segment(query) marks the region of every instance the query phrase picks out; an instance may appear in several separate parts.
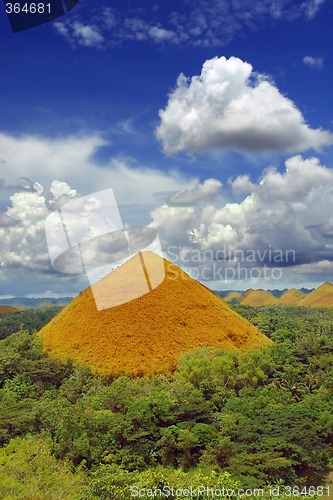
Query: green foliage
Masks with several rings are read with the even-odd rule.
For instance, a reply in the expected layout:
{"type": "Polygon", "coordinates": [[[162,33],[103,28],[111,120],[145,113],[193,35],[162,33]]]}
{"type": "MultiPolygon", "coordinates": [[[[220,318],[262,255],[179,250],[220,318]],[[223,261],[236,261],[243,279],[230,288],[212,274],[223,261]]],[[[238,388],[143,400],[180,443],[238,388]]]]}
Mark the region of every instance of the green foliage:
{"type": "MultiPolygon", "coordinates": [[[[225,481],[250,488],[279,483],[303,485],[323,484],[328,473],[333,435],[333,347],[332,312],[291,308],[247,308],[235,306],[275,340],[273,348],[239,354],[204,348],[182,355],[176,372],[172,375],[133,379],[126,377],[109,380],[93,376],[87,369],[70,362],[63,364],[43,354],[38,337],[24,330],[14,333],[0,342],[0,445],[4,446],[1,457],[7,457],[2,466],[8,485],[14,484],[9,498],[39,498],[35,496],[19,497],[21,491],[9,471],[11,461],[21,456],[20,466],[28,471],[34,447],[40,447],[41,456],[47,455],[44,473],[37,468],[43,463],[37,461],[30,474],[37,480],[48,470],[53,483],[44,482],[53,493],[40,498],[67,498],[56,496],[58,475],[52,472],[60,459],[60,470],[66,472],[63,482],[74,480],[73,492],[84,493],[84,499],[107,498],[129,498],[130,485],[140,485],[145,488],[161,485],[184,487],[194,483],[199,476],[206,485],[225,481]],[[21,438],[29,433],[36,437],[21,438]]],[[[23,484],[28,482],[28,475],[22,472],[23,484]]]]}
{"type": "Polygon", "coordinates": [[[19,330],[24,329],[31,333],[34,331],[38,331],[45,325],[55,316],[57,315],[62,308],[61,306],[54,306],[52,307],[41,307],[34,309],[26,309],[13,313],[2,315],[0,315],[0,340],[5,338],[19,330]]]}
{"type": "Polygon", "coordinates": [[[73,472],[69,464],[65,462],[58,461],[50,454],[51,446],[49,440],[38,438],[31,436],[24,438],[15,438],[4,448],[0,450],[0,498],[3,500],[73,500],[83,498],[83,496],[88,489],[85,477],[83,473],[79,471],[73,472]]]}

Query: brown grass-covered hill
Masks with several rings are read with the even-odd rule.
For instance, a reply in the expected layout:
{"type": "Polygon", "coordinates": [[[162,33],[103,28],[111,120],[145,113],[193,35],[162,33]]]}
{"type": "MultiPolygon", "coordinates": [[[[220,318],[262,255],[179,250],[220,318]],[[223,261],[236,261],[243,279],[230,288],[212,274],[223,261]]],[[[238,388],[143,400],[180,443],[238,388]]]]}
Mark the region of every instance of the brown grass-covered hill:
{"type": "Polygon", "coordinates": [[[307,296],[303,292],[294,288],[287,290],[278,300],[277,304],[280,305],[284,306],[303,305],[303,299],[307,296]]]}
{"type": "MultiPolygon", "coordinates": [[[[107,376],[117,376],[121,374],[136,376],[170,372],[175,369],[178,358],[183,352],[206,346],[218,347],[227,350],[246,350],[252,348],[271,345],[271,341],[258,331],[255,327],[232,310],[223,300],[168,261],[164,260],[166,276],[163,282],[149,293],[134,300],[118,306],[100,311],[96,309],[91,288],[84,290],[46,326],[39,333],[42,340],[44,350],[50,354],[61,359],[71,358],[90,366],[95,373],[107,376]]],[[[111,291],[116,284],[129,282],[136,286],[134,278],[140,262],[138,254],[97,283],[111,291]]],[[[148,269],[161,264],[161,258],[151,252],[143,252],[144,260],[148,269]]]]}
{"type": "Polygon", "coordinates": [[[317,289],[313,291],[303,299],[298,305],[301,305],[305,307],[309,307],[313,308],[318,307],[322,307],[326,308],[333,309],[333,283],[326,282],[318,287],[317,289]]]}
{"type": "Polygon", "coordinates": [[[257,307],[271,305],[277,303],[277,299],[269,292],[265,290],[261,289],[255,290],[249,289],[240,296],[239,301],[242,305],[248,305],[253,307],[257,307]]]}
{"type": "Polygon", "coordinates": [[[6,314],[18,312],[18,309],[16,307],[10,306],[0,306],[0,315],[2,314],[6,314]]]}
{"type": "Polygon", "coordinates": [[[229,302],[234,299],[238,301],[241,295],[241,293],[236,291],[233,291],[231,292],[223,299],[227,302],[229,302]]]}

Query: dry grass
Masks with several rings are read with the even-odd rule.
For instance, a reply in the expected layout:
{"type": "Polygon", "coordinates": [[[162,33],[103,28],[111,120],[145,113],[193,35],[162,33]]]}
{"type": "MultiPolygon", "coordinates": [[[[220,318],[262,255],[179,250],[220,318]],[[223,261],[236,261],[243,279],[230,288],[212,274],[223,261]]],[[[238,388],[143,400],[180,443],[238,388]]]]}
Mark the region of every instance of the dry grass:
{"type": "MultiPolygon", "coordinates": [[[[208,289],[190,277],[176,266],[164,260],[166,278],[159,286],[149,293],[130,302],[97,312],[91,288],[82,292],[46,326],[40,332],[44,350],[54,356],[64,359],[71,358],[89,365],[95,373],[108,376],[117,376],[121,374],[136,376],[170,372],[175,369],[178,358],[184,352],[207,346],[239,351],[261,346],[270,345],[272,342],[247,321],[237,314],[221,299],[208,289]]],[[[124,287],[136,286],[135,279],[135,257],[99,282],[100,286],[105,288],[106,293],[123,293],[124,287]],[[122,290],[112,290],[111,283],[114,287],[118,282],[123,284],[122,290]]],[[[144,258],[150,269],[161,264],[160,257],[150,252],[143,252],[144,258]]]]}
{"type": "Polygon", "coordinates": [[[261,289],[257,290],[249,289],[240,296],[239,302],[244,305],[248,305],[253,307],[257,307],[271,305],[277,303],[277,299],[269,292],[265,290],[261,289]]]}

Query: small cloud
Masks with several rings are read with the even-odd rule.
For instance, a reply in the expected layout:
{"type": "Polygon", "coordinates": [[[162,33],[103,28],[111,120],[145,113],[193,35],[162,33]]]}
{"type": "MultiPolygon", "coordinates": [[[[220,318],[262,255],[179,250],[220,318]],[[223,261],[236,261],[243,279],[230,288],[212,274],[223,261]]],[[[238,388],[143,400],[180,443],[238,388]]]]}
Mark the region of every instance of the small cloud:
{"type": "Polygon", "coordinates": [[[65,38],[74,46],[78,45],[86,47],[97,48],[101,49],[104,45],[105,40],[103,36],[97,27],[98,26],[92,25],[84,24],[78,21],[72,23],[56,22],[54,25],[59,34],[65,38]]]}
{"type": "Polygon", "coordinates": [[[64,22],[55,22],[54,25],[58,33],[64,37],[69,40],[70,39],[70,35],[69,31],[66,26],[64,22]]]}
{"type": "Polygon", "coordinates": [[[77,21],[73,25],[73,32],[76,39],[79,44],[88,47],[101,47],[104,41],[104,37],[100,34],[96,26],[85,25],[77,21]]]}
{"type": "Polygon", "coordinates": [[[118,22],[117,18],[115,14],[110,7],[106,7],[102,10],[103,22],[106,28],[113,29],[117,26],[118,22]]]}
{"type": "Polygon", "coordinates": [[[304,7],[307,19],[313,19],[316,15],[323,4],[324,4],[325,0],[308,0],[308,1],[304,3],[304,7]]]}
{"type": "Polygon", "coordinates": [[[323,69],[324,65],[324,58],[322,57],[305,56],[303,59],[303,63],[313,69],[323,69]]]}
{"type": "Polygon", "coordinates": [[[131,117],[120,121],[116,123],[115,128],[111,130],[114,133],[124,135],[134,135],[138,133],[134,125],[134,117],[131,117]]]}
{"type": "Polygon", "coordinates": [[[173,39],[176,35],[174,31],[169,30],[155,26],[149,30],[149,35],[154,41],[161,42],[169,41],[169,40],[173,39]]]}
{"type": "Polygon", "coordinates": [[[214,199],[219,193],[223,183],[216,179],[211,178],[205,180],[202,184],[198,183],[193,189],[183,189],[172,196],[169,200],[169,205],[174,205],[191,206],[196,204],[197,202],[205,200],[205,201],[214,199]]]}

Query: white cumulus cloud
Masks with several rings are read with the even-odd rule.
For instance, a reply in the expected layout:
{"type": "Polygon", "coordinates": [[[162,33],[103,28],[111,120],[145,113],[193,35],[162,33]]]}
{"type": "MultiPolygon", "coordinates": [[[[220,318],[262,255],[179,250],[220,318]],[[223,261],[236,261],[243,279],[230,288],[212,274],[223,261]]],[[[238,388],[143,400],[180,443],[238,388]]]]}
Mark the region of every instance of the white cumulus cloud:
{"type": "Polygon", "coordinates": [[[256,74],[250,64],[235,57],[216,57],[204,62],[200,75],[187,78],[182,74],[178,78],[176,87],[170,95],[166,108],[159,112],[161,121],[156,131],[157,138],[161,141],[164,151],[168,154],[184,151],[195,152],[216,148],[224,148],[249,152],[271,151],[286,152],[301,152],[312,148],[317,150],[333,142],[333,136],[330,132],[320,129],[311,129],[294,103],[286,97],[264,76],[256,74]]]}

